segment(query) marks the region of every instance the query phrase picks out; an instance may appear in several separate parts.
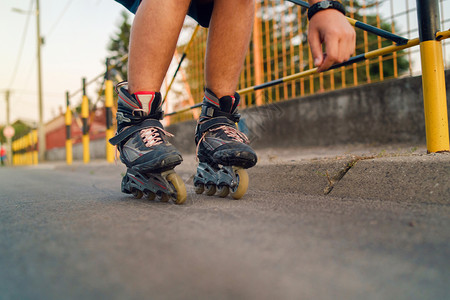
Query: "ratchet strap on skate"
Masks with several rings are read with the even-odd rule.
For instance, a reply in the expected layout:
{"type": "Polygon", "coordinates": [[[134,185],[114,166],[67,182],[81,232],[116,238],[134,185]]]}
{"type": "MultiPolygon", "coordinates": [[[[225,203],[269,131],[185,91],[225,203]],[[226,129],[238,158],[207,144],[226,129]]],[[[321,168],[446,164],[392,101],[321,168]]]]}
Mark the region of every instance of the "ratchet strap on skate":
{"type": "Polygon", "coordinates": [[[205,132],[216,127],[224,125],[229,126],[236,128],[236,127],[235,123],[226,117],[217,117],[215,118],[209,119],[198,124],[196,131],[199,132],[205,132]]]}
{"type": "Polygon", "coordinates": [[[128,127],[124,129],[115,136],[108,141],[113,145],[118,145],[119,143],[127,138],[133,134],[144,129],[152,127],[156,127],[162,129],[163,129],[163,127],[161,123],[157,120],[153,119],[146,119],[140,123],[133,126],[128,127]]]}
{"type": "Polygon", "coordinates": [[[240,114],[238,113],[229,113],[222,111],[216,106],[212,105],[207,101],[203,101],[201,116],[201,118],[203,117],[212,118],[221,117],[225,117],[235,123],[239,122],[240,118],[240,114]]]}

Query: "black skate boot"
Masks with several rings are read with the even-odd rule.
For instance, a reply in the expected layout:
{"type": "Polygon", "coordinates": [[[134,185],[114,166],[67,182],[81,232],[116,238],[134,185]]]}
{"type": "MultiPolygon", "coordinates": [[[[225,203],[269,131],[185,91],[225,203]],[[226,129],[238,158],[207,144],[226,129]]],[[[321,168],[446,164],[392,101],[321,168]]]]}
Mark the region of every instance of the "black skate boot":
{"type": "Polygon", "coordinates": [[[199,160],[199,164],[194,181],[197,193],[200,194],[206,190],[206,194],[211,196],[217,193],[221,197],[225,197],[231,192],[233,199],[239,199],[246,193],[248,186],[248,174],[244,169],[252,167],[256,164],[257,160],[256,152],[248,145],[249,142],[247,137],[237,129],[236,124],[239,120],[240,116],[237,111],[240,99],[239,94],[235,93],[234,96],[225,96],[219,99],[215,95],[212,91],[206,89],[202,107],[202,112],[197,126],[195,139],[197,146],[197,155],[199,160]]]}
{"type": "Polygon", "coordinates": [[[131,95],[128,91],[126,81],[116,85],[116,91],[118,95],[117,130],[116,136],[110,139],[110,143],[117,146],[121,160],[127,167],[127,172],[122,181],[122,192],[141,198],[145,194],[151,201],[157,196],[163,201],[167,201],[172,197],[178,205],[186,200],[186,190],[183,182],[173,169],[183,161],[181,155],[175,147],[169,143],[167,137],[173,136],[165,130],[159,121],[164,116],[161,107],[161,94],[157,92],[139,93],[131,95]]]}

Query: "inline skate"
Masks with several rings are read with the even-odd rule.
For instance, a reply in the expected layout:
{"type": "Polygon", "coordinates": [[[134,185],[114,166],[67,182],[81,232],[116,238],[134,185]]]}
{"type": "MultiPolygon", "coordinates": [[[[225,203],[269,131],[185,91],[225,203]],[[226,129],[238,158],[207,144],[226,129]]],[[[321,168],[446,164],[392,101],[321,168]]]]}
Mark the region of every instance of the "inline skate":
{"type": "Polygon", "coordinates": [[[178,151],[167,139],[173,135],[165,131],[160,121],[163,117],[163,112],[161,108],[161,94],[157,92],[140,92],[132,95],[128,92],[126,81],[116,85],[116,91],[119,97],[118,101],[117,122],[117,134],[109,140],[112,145],[116,145],[119,152],[121,161],[127,166],[127,171],[122,180],[121,188],[122,192],[133,195],[137,198],[142,198],[145,194],[151,201],[157,197],[165,203],[171,199],[179,205],[185,202],[187,195],[185,186],[180,176],[175,173],[174,168],[182,162],[182,156],[178,151]]]}
{"type": "Polygon", "coordinates": [[[232,96],[225,96],[219,99],[212,91],[206,89],[202,107],[202,111],[196,128],[195,141],[197,145],[197,155],[199,162],[196,174],[194,178],[195,193],[200,194],[204,192],[209,196],[216,194],[221,197],[226,197],[229,193],[235,199],[241,199],[247,191],[249,178],[245,169],[252,167],[256,164],[257,160],[256,152],[248,145],[249,141],[245,134],[244,134],[237,129],[236,124],[240,118],[237,107],[240,101],[240,96],[236,93],[232,96]]]}

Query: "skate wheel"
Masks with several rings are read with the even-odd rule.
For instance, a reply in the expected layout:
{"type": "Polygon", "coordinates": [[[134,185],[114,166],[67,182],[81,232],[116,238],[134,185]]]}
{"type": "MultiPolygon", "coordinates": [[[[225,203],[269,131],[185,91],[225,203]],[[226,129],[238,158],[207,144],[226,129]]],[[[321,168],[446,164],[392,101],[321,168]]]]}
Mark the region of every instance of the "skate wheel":
{"type": "Polygon", "coordinates": [[[237,200],[242,198],[245,194],[247,192],[249,180],[248,173],[243,169],[237,169],[235,172],[236,176],[238,180],[238,183],[235,189],[232,190],[231,196],[235,199],[237,200]]]}
{"type": "Polygon", "coordinates": [[[205,189],[204,184],[200,184],[202,183],[195,185],[195,190],[196,194],[201,194],[203,193],[205,189]]]}
{"type": "Polygon", "coordinates": [[[227,197],[227,196],[229,193],[229,187],[227,186],[221,185],[223,186],[218,186],[217,189],[217,194],[218,196],[223,198],[227,197]]]}
{"type": "Polygon", "coordinates": [[[187,194],[185,185],[183,181],[179,175],[175,173],[172,173],[167,176],[167,180],[171,183],[176,191],[176,198],[175,203],[178,204],[183,204],[187,198],[187,194]]]}
{"type": "Polygon", "coordinates": [[[160,201],[163,202],[168,202],[170,200],[170,196],[168,194],[164,193],[163,192],[160,196],[160,201]]]}
{"type": "Polygon", "coordinates": [[[212,184],[207,184],[206,187],[206,195],[211,196],[213,196],[216,192],[216,186],[212,184]]]}
{"type": "Polygon", "coordinates": [[[135,189],[133,189],[132,193],[135,198],[140,199],[143,197],[143,192],[139,190],[135,189]]]}
{"type": "Polygon", "coordinates": [[[146,193],[146,195],[147,199],[151,201],[155,200],[156,196],[156,194],[152,192],[150,192],[146,193]]]}

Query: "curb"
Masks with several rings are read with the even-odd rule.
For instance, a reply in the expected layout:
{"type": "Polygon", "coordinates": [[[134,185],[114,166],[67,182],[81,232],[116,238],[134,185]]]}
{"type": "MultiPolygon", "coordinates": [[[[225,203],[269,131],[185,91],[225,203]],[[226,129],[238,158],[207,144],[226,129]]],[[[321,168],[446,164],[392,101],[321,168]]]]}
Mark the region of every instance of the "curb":
{"type": "Polygon", "coordinates": [[[261,165],[249,170],[251,181],[251,188],[263,191],[275,191],[322,196],[326,195],[339,198],[358,198],[378,200],[418,202],[423,203],[450,204],[450,153],[441,153],[441,154],[390,156],[385,157],[363,156],[349,156],[341,158],[333,158],[303,161],[287,162],[261,165]]]}

